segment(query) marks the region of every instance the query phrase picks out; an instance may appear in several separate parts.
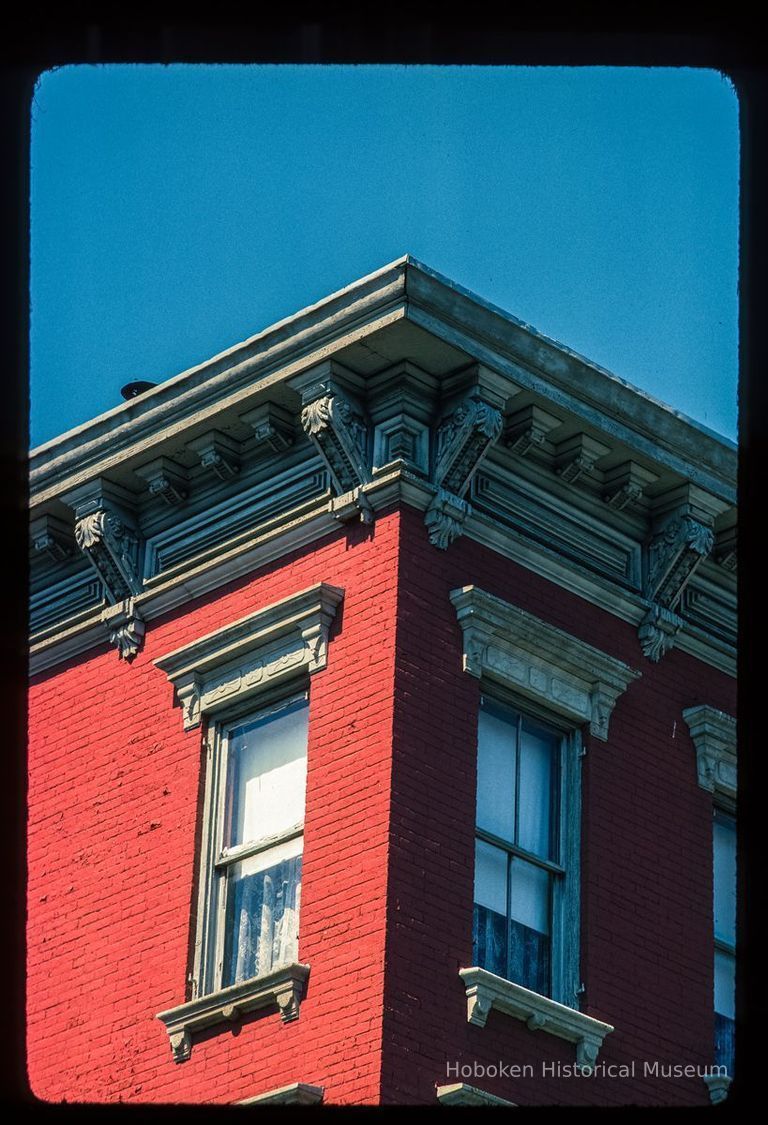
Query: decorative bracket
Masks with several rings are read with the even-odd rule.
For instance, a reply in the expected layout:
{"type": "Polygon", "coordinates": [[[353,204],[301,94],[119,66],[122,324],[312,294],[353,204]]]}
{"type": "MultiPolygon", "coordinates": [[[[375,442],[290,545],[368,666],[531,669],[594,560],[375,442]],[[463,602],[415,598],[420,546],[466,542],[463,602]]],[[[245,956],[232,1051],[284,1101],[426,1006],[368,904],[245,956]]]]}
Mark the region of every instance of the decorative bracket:
{"type": "Polygon", "coordinates": [[[176,506],[182,503],[187,497],[187,475],[184,469],[166,457],[161,457],[135,469],[136,474],[147,482],[149,494],[153,497],[157,497],[170,506],[176,506]]]}
{"type": "Polygon", "coordinates": [[[253,430],[257,445],[273,452],[280,452],[294,443],[294,425],[292,415],[286,410],[273,402],[267,402],[239,416],[241,421],[253,430]]]}
{"type": "Polygon", "coordinates": [[[555,457],[555,470],[562,480],[569,483],[575,483],[583,476],[591,473],[597,461],[611,451],[609,447],[584,433],[578,433],[558,444],[555,457]]]}
{"type": "Polygon", "coordinates": [[[212,472],[221,480],[225,482],[232,479],[239,471],[240,451],[238,443],[219,431],[213,431],[198,438],[193,439],[187,442],[188,447],[197,455],[203,468],[212,472]]]}
{"type": "Polygon", "coordinates": [[[74,554],[74,548],[72,528],[62,520],[49,514],[45,514],[32,521],[30,527],[32,545],[35,552],[46,555],[51,561],[58,562],[74,554]]]}
{"type": "Polygon", "coordinates": [[[653,473],[632,461],[627,461],[609,470],[604,473],[604,484],[603,499],[608,506],[616,510],[622,510],[627,507],[636,505],[641,501],[644,490],[658,478],[657,474],[653,473]]]}
{"type": "Polygon", "coordinates": [[[107,508],[101,507],[76,520],[74,533],[76,543],[84,553],[103,582],[109,600],[114,604],[138,594],[142,587],[137,571],[137,538],[128,531],[120,517],[107,508]]]}
{"type": "Polygon", "coordinates": [[[436,437],[436,453],[433,481],[438,487],[459,497],[467,490],[473,476],[490,447],[500,436],[503,426],[502,412],[473,392],[461,401],[452,414],[442,420],[438,427],[436,437]]]}
{"type": "Polygon", "coordinates": [[[679,601],[683,590],[693,574],[705,557],[711,552],[714,542],[713,530],[689,514],[672,516],[651,540],[648,550],[648,575],[645,592],[646,597],[665,608],[673,610],[679,601]]]}
{"type": "Polygon", "coordinates": [[[370,480],[366,450],[367,432],[362,413],[347,397],[335,393],[316,398],[304,407],[301,414],[302,427],[317,449],[327,466],[333,482],[339,495],[349,492],[370,480]]]}
{"type": "Polygon", "coordinates": [[[643,654],[655,664],[674,647],[675,638],[683,623],[682,618],[670,610],[658,605],[651,605],[638,627],[638,636],[643,654]]]}
{"type": "Polygon", "coordinates": [[[714,544],[713,515],[719,502],[699,490],[689,486],[681,491],[680,496],[684,501],[671,509],[668,501],[664,520],[657,527],[647,546],[644,595],[650,606],[638,628],[638,634],[643,654],[655,663],[673,647],[676,635],[683,623],[676,610],[686,586],[702,562],[711,552],[714,544]]]}
{"type": "Polygon", "coordinates": [[[439,489],[436,495],[427,508],[425,516],[425,524],[428,530],[430,544],[444,551],[457,538],[462,534],[464,522],[472,511],[471,505],[454,494],[443,489],[439,489]]]}
{"type": "Polygon", "coordinates": [[[509,449],[521,456],[527,455],[532,448],[543,446],[550,431],[561,425],[561,420],[537,406],[532,404],[519,410],[509,417],[502,441],[509,449]]]}
{"type": "Polygon", "coordinates": [[[110,641],[118,650],[120,658],[130,660],[137,655],[143,641],[145,630],[144,620],[136,607],[133,597],[106,608],[102,613],[102,622],[107,626],[110,641]]]}

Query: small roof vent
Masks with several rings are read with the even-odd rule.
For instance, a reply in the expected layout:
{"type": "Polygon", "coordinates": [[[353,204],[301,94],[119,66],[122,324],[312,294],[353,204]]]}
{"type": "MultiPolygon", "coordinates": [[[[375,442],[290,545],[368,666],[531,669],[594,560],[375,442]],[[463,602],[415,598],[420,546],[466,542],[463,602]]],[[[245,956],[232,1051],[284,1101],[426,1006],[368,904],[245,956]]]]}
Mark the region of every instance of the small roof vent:
{"type": "Polygon", "coordinates": [[[130,400],[139,396],[154,388],[157,384],[153,382],[139,380],[130,382],[122,387],[120,393],[125,400],[130,400]]]}

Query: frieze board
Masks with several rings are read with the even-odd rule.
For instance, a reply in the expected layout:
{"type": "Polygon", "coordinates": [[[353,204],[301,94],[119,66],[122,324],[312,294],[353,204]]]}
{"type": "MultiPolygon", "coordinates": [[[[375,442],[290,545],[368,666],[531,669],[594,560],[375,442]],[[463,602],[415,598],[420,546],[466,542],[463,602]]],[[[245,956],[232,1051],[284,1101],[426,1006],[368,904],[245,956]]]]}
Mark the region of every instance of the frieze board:
{"type": "MultiPolygon", "coordinates": [[[[146,622],[280,557],[339,531],[339,524],[330,512],[328,498],[320,497],[263,525],[260,529],[229,540],[175,569],[145,580],[145,591],[136,599],[146,622]]],[[[547,546],[508,532],[498,521],[483,514],[475,504],[462,529],[466,535],[637,627],[648,609],[640,597],[575,562],[565,560],[547,546]]],[[[32,634],[30,650],[30,672],[35,675],[100,643],[103,635],[98,608],[92,613],[69,618],[32,634]]],[[[425,512],[437,492],[429,483],[396,463],[375,474],[363,491],[377,512],[402,501],[425,512]]],[[[677,648],[733,676],[736,668],[734,647],[688,622],[676,638],[677,648]]],[[[731,576],[724,573],[724,583],[732,583],[731,576]]],[[[38,595],[42,602],[46,596],[41,590],[38,595]]]]}
{"type": "Polygon", "coordinates": [[[474,586],[468,586],[451,592],[450,597],[462,630],[464,670],[477,678],[487,675],[501,680],[528,696],[537,699],[573,720],[589,724],[590,733],[603,741],[607,740],[610,717],[618,698],[641,673],[619,660],[529,613],[474,586]]]}
{"type": "Polygon", "coordinates": [[[589,516],[585,511],[570,507],[526,481],[514,478],[495,464],[483,466],[473,484],[471,500],[474,508],[511,529],[559,551],[584,565],[633,589],[640,588],[641,546],[617,529],[589,516]]]}
{"type": "Polygon", "coordinates": [[[105,599],[102,582],[89,565],[85,570],[81,563],[81,569],[60,581],[32,592],[30,598],[30,624],[32,635],[59,623],[65,618],[71,618],[89,609],[102,605],[105,599]]]}
{"type": "Polygon", "coordinates": [[[310,674],[326,667],[328,631],[343,596],[343,589],[320,583],[221,628],[156,660],[155,665],[165,672],[176,688],[178,698],[182,706],[185,730],[197,726],[203,715],[257,689],[266,681],[274,681],[305,668],[310,674]]]}
{"type": "Polygon", "coordinates": [[[145,555],[145,579],[153,577],[233,538],[244,531],[257,529],[259,525],[279,514],[287,514],[300,503],[315,498],[328,489],[325,470],[316,461],[309,467],[304,462],[273,476],[267,488],[264,481],[259,480],[218,504],[213,504],[147,539],[145,555]]]}

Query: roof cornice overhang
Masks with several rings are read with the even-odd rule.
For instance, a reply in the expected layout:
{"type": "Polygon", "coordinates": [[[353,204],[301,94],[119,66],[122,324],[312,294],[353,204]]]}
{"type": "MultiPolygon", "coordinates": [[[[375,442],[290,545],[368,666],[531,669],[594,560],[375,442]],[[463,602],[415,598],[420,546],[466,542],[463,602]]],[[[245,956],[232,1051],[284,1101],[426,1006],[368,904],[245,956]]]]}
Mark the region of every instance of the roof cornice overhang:
{"type": "Polygon", "coordinates": [[[562,346],[407,255],[228,350],[32,451],[30,467],[31,505],[36,509],[132,458],[160,455],[162,447],[187,435],[190,426],[209,427],[223,412],[243,410],[276,386],[390,324],[405,319],[509,378],[510,385],[537,394],[730,504],[736,503],[736,446],[562,346]]]}

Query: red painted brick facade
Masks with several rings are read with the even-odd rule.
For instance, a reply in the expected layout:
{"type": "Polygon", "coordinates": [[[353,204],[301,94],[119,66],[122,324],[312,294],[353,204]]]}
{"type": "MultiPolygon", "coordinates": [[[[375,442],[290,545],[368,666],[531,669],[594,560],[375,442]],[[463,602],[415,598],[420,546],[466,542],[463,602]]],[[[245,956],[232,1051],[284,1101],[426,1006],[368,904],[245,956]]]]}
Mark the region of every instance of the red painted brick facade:
{"type": "MultiPolygon", "coordinates": [[[[34,1094],[49,1101],[231,1103],[296,1081],[324,1086],[326,1104],[435,1103],[435,1086],[458,1080],[446,1075],[446,1062],[574,1062],[574,1047],[493,1011],[485,1030],[468,1024],[459,967],[471,965],[476,729],[479,683],[461,670],[461,635],[448,591],[473,583],[643,671],[615,706],[608,743],[588,739],[583,777],[581,946],[584,1012],[616,1025],[601,1051],[601,1061],[657,1060],[712,1064],[712,799],[697,784],[696,755],[681,710],[702,702],[734,714],[734,686],[729,677],[674,649],[657,666],[642,657],[634,627],[464,537],[442,553],[429,545],[421,513],[404,506],[366,527],[344,530],[149,624],[144,648],[129,665],[105,647],[40,676],[30,691],[29,812],[28,1073],[34,1094]],[[312,677],[299,956],[312,970],[299,1020],[284,1025],[276,1012],[262,1012],[195,1036],[191,1060],[176,1065],[157,1012],[183,1002],[191,959],[204,760],[199,729],[185,732],[169,681],[152,660],[210,631],[321,580],[345,588],[344,602],[330,636],[328,668],[312,677]]],[[[537,1079],[464,1079],[519,1104],[708,1104],[702,1080],[537,1079]]]]}

